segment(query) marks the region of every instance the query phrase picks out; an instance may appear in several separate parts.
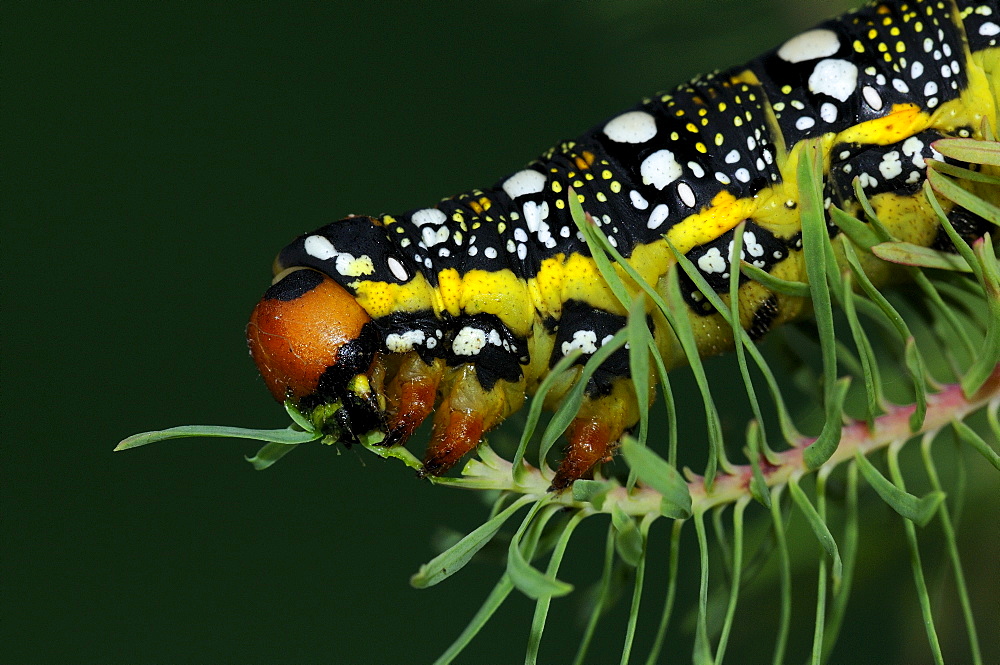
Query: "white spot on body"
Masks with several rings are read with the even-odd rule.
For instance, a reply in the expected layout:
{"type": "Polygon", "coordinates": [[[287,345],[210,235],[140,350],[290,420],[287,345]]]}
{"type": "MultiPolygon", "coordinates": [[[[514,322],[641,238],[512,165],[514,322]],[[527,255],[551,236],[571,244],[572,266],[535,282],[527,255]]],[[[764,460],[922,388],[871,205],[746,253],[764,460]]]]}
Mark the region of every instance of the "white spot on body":
{"type": "Polygon", "coordinates": [[[840,42],[835,32],[827,29],[813,29],[802,33],[785,42],[777,51],[778,57],[790,63],[796,63],[830,56],[836,53],[840,47],[840,42]]]}
{"type": "Polygon", "coordinates": [[[400,262],[395,257],[389,257],[387,260],[387,264],[394,277],[404,282],[408,280],[409,276],[407,272],[400,262]]]}
{"type": "Polygon", "coordinates": [[[666,186],[679,178],[682,174],[682,167],[676,160],[672,152],[664,149],[656,151],[644,159],[640,166],[640,172],[644,184],[652,185],[661,190],[666,186]]]}
{"type": "Polygon", "coordinates": [[[915,79],[921,77],[924,71],[924,65],[919,61],[915,61],[911,67],[910,74],[911,78],[915,79]]]}
{"type": "Polygon", "coordinates": [[[450,235],[449,230],[446,226],[441,226],[436,228],[432,226],[427,226],[421,229],[421,241],[425,247],[430,248],[437,244],[447,241],[450,235]]]}
{"type": "Polygon", "coordinates": [[[485,346],[487,342],[487,337],[485,332],[477,328],[466,326],[461,329],[456,335],[452,344],[452,350],[456,355],[469,356],[478,355],[485,346]]]}
{"type": "Polygon", "coordinates": [[[757,241],[755,233],[747,231],[743,233],[744,246],[749,254],[754,257],[759,257],[763,255],[764,251],[763,246],[759,243],[757,241]]]}
{"type": "Polygon", "coordinates": [[[304,240],[304,249],[308,255],[320,260],[327,260],[337,255],[337,251],[329,240],[323,236],[311,235],[304,240]]]}
{"type": "Polygon", "coordinates": [[[569,354],[575,349],[580,349],[584,354],[589,355],[597,352],[597,337],[595,331],[585,330],[574,331],[572,340],[563,342],[561,346],[561,351],[564,356],[569,354]]]}
{"type": "Polygon", "coordinates": [[[485,256],[490,259],[496,259],[498,255],[497,250],[493,247],[487,247],[484,251],[485,256]]]}
{"type": "Polygon", "coordinates": [[[374,265],[371,257],[367,255],[363,255],[356,257],[348,253],[338,253],[336,260],[336,270],[342,275],[352,277],[357,277],[366,275],[370,275],[374,273],[374,265]]]}
{"type": "Polygon", "coordinates": [[[909,87],[905,82],[897,78],[893,78],[892,83],[893,87],[899,92],[905,94],[909,92],[909,87]]]}
{"type": "Polygon", "coordinates": [[[502,188],[512,200],[518,196],[537,193],[543,191],[546,180],[546,175],[530,169],[525,169],[514,174],[503,183],[502,188]]]}
{"type": "Polygon", "coordinates": [[[697,203],[695,195],[691,187],[686,183],[682,183],[677,186],[677,191],[683,203],[687,206],[692,208],[695,207],[697,203]]]}
{"type": "Polygon", "coordinates": [[[994,36],[1000,33],[1000,25],[992,22],[984,22],[979,29],[979,34],[982,36],[994,36]]]}
{"type": "Polygon", "coordinates": [[[810,92],[827,94],[844,103],[854,92],[857,84],[858,70],[855,65],[845,60],[835,59],[826,59],[817,63],[808,80],[808,87],[810,92]]]}
{"type": "Polygon", "coordinates": [[[749,182],[750,178],[749,171],[745,168],[738,168],[734,174],[736,179],[744,183],[749,182]]]}
{"type": "Polygon", "coordinates": [[[668,207],[664,204],[658,204],[652,211],[647,222],[647,227],[650,229],[655,229],[662,225],[663,222],[667,219],[668,213],[668,207]]]}
{"type": "Polygon", "coordinates": [[[804,116],[797,119],[795,123],[796,129],[803,131],[809,129],[815,125],[815,121],[812,117],[804,116]]]}
{"type": "Polygon", "coordinates": [[[435,208],[429,208],[416,211],[411,215],[411,222],[416,226],[420,227],[428,224],[439,225],[448,220],[444,212],[435,208]]]}
{"type": "Polygon", "coordinates": [[[705,172],[701,165],[696,162],[687,162],[687,165],[695,177],[700,178],[705,177],[705,172]]]}
{"type": "Polygon", "coordinates": [[[824,102],[821,106],[820,111],[820,115],[823,120],[828,123],[832,123],[836,121],[838,114],[837,106],[829,102],[824,102]]]}
{"type": "Polygon", "coordinates": [[[733,164],[740,161],[740,155],[739,151],[734,149],[728,153],[725,157],[725,162],[729,164],[733,164]]]}
{"type": "Polygon", "coordinates": [[[880,172],[885,179],[892,179],[902,174],[903,170],[901,162],[900,155],[898,151],[893,150],[885,154],[878,167],[880,172]]]}
{"type": "Polygon", "coordinates": [[[876,89],[870,86],[863,86],[862,94],[867,104],[874,110],[881,110],[884,104],[882,99],[876,89]]]}
{"type": "Polygon", "coordinates": [[[708,274],[721,273],[725,272],[727,264],[723,258],[719,249],[715,247],[707,249],[705,254],[698,259],[698,267],[704,272],[708,274]]]}
{"type": "Polygon", "coordinates": [[[391,333],[387,335],[385,340],[386,346],[390,352],[399,353],[413,351],[414,347],[424,343],[426,336],[424,332],[420,330],[411,330],[403,333],[391,333]]]}
{"type": "Polygon", "coordinates": [[[646,142],[655,136],[657,132],[655,118],[650,114],[644,111],[630,111],[618,116],[607,123],[602,131],[612,140],[619,143],[637,144],[646,142]]]}
{"type": "Polygon", "coordinates": [[[648,208],[649,204],[647,200],[636,190],[630,190],[630,199],[633,206],[634,207],[639,210],[644,210],[648,208]]]}

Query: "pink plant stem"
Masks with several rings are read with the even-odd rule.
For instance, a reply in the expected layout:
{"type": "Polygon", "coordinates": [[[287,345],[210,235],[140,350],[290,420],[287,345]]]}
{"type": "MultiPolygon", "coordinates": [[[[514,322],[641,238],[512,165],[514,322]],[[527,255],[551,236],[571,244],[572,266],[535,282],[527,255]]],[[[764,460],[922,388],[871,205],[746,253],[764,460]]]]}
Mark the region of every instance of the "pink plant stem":
{"type": "MultiPolygon", "coordinates": [[[[926,416],[920,431],[910,432],[909,419],[915,409],[913,405],[894,407],[888,412],[875,419],[874,428],[870,429],[866,421],[853,420],[844,425],[839,446],[825,466],[835,466],[853,457],[858,450],[866,455],[875,450],[889,445],[894,442],[937,430],[956,420],[962,420],[969,414],[1000,398],[1000,365],[998,365],[981,389],[970,398],[966,399],[959,384],[946,384],[939,393],[928,395],[926,416]]],[[[751,465],[736,465],[727,473],[720,473],[716,478],[711,494],[707,494],[703,477],[690,474],[689,488],[695,510],[704,510],[716,505],[733,502],[744,496],[748,496],[752,470],[751,465]]],[[[796,447],[774,455],[779,459],[775,465],[761,459],[761,471],[769,488],[786,483],[794,476],[801,476],[809,471],[803,460],[803,450],[816,439],[802,439],[796,447]]]]}

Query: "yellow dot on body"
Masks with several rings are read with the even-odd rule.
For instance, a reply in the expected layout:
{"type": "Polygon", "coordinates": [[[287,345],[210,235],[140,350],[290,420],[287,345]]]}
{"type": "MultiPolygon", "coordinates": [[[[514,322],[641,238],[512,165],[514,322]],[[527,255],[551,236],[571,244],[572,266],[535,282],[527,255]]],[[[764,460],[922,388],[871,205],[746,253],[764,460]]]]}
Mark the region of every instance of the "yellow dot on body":
{"type": "Polygon", "coordinates": [[[700,116],[704,116],[708,113],[707,109],[703,108],[700,108],[698,112],[698,113],[700,116]]]}
{"type": "Polygon", "coordinates": [[[561,198],[556,200],[556,204],[557,208],[562,209],[565,207],[565,202],[561,198]]]}
{"type": "Polygon", "coordinates": [[[883,42],[880,42],[877,47],[879,52],[886,52],[888,49],[887,45],[883,42]]]}
{"type": "Polygon", "coordinates": [[[597,192],[596,197],[598,201],[602,202],[602,203],[607,201],[607,196],[602,192],[597,192]]]}
{"type": "Polygon", "coordinates": [[[479,229],[481,226],[481,222],[475,222],[474,224],[473,222],[472,229],[474,230],[479,229]]]}
{"type": "Polygon", "coordinates": [[[875,39],[878,35],[878,31],[875,29],[871,29],[868,33],[868,38],[871,39],[875,39]]]}
{"type": "Polygon", "coordinates": [[[566,174],[568,178],[572,178],[576,176],[576,174],[574,171],[570,171],[566,174]]]}
{"type": "Polygon", "coordinates": [[[687,131],[694,133],[697,133],[697,127],[692,123],[687,123],[685,127],[686,127],[687,131]]]}
{"type": "Polygon", "coordinates": [[[726,110],[727,106],[724,102],[720,102],[718,105],[718,109],[720,112],[724,112],[726,110]]]}
{"type": "Polygon", "coordinates": [[[603,170],[601,175],[603,179],[611,179],[613,176],[612,172],[609,170],[603,170]]]}
{"type": "Polygon", "coordinates": [[[703,142],[698,142],[695,147],[699,152],[703,153],[707,153],[707,149],[703,142]]]}
{"type": "Polygon", "coordinates": [[[786,85],[782,86],[781,91],[784,94],[790,94],[792,91],[792,86],[786,84],[786,85]]]}
{"type": "Polygon", "coordinates": [[[716,146],[720,146],[722,145],[724,141],[724,137],[721,133],[717,133],[714,140],[716,146]]]}
{"type": "Polygon", "coordinates": [[[670,136],[671,140],[675,141],[679,140],[679,136],[678,132],[674,131],[673,133],[672,131],[670,136]]]}
{"type": "Polygon", "coordinates": [[[612,192],[616,194],[620,193],[622,188],[621,183],[617,181],[610,182],[610,188],[612,192]]]}
{"type": "Polygon", "coordinates": [[[701,121],[701,123],[703,126],[707,126],[709,121],[707,118],[703,118],[701,121]]]}
{"type": "Polygon", "coordinates": [[[906,48],[904,42],[900,41],[896,43],[896,51],[897,53],[901,53],[905,52],[906,48]]]}
{"type": "Polygon", "coordinates": [[[855,40],[853,43],[853,47],[856,52],[859,53],[863,53],[864,51],[864,46],[859,40],[855,40]]]}
{"type": "Polygon", "coordinates": [[[892,61],[892,55],[888,53],[885,53],[884,55],[884,59],[887,63],[892,61]]]}
{"type": "Polygon", "coordinates": [[[586,173],[585,175],[585,179],[589,181],[594,179],[594,175],[591,173],[586,173]]]}
{"type": "Polygon", "coordinates": [[[558,181],[553,181],[551,185],[551,189],[555,192],[558,193],[562,191],[562,186],[560,182],[558,181]]]}
{"type": "Polygon", "coordinates": [[[917,33],[922,32],[923,28],[923,26],[922,22],[918,21],[914,24],[914,29],[917,33]]]}
{"type": "Polygon", "coordinates": [[[899,36],[900,32],[899,28],[894,26],[890,31],[890,35],[893,36],[899,36]]]}
{"type": "Polygon", "coordinates": [[[577,188],[583,187],[584,185],[583,181],[579,180],[575,180],[572,185],[577,188]]]}
{"type": "Polygon", "coordinates": [[[734,126],[738,127],[742,126],[743,122],[742,118],[738,116],[734,118],[734,126]]]}
{"type": "Polygon", "coordinates": [[[505,232],[507,227],[505,223],[502,222],[498,224],[497,229],[498,233],[502,233],[501,234],[505,232]]]}
{"type": "Polygon", "coordinates": [[[585,200],[585,196],[582,194],[577,194],[578,201],[583,204],[585,200]]]}

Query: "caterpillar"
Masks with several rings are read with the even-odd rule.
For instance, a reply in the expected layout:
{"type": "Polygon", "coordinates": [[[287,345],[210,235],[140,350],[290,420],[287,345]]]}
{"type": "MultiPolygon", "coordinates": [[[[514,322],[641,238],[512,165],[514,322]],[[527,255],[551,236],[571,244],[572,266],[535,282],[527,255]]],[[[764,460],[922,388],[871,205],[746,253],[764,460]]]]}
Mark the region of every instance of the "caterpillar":
{"type": "MultiPolygon", "coordinates": [[[[546,407],[555,406],[579,378],[583,364],[626,325],[626,311],[602,279],[582,234],[571,219],[567,197],[574,195],[611,244],[646,281],[660,290],[676,261],[671,246],[687,256],[715,291],[728,293],[735,229],[742,228],[742,259],[783,280],[806,281],[796,173],[805,141],[819,137],[825,174],[824,204],[856,212],[855,178],[893,237],[945,251],[955,250],[921,191],[929,159],[944,160],[931,143],[942,137],[982,137],[984,126],[997,132],[1000,79],[1000,8],[995,0],[908,0],[876,2],[819,24],[744,65],[702,76],[604,121],[575,140],[563,141],[493,187],[469,191],[402,214],[347,217],[295,238],[274,260],[274,281],[254,309],[246,331],[251,354],[274,398],[291,402],[322,431],[349,444],[372,430],[385,433],[384,446],[402,445],[433,412],[433,427],[420,475],[442,475],[520,407],[563,356],[578,352],[572,368],[546,396],[546,407]]],[[[612,456],[616,443],[639,422],[639,402],[654,395],[636,395],[626,349],[618,349],[587,380],[584,403],[566,431],[568,443],[550,489],[562,490],[612,456]]],[[[808,299],[776,292],[743,276],[738,291],[740,323],[754,339],[809,312],[808,299]]],[[[719,354],[732,346],[734,333],[683,272],[680,286],[701,356],[719,354]]],[[[685,362],[679,341],[661,314],[649,307],[647,322],[668,370],[685,362]]],[[[963,239],[981,238],[989,222],[948,202],[945,211],[963,239]]],[[[893,279],[894,266],[866,254],[863,268],[879,283],[893,279]]]]}

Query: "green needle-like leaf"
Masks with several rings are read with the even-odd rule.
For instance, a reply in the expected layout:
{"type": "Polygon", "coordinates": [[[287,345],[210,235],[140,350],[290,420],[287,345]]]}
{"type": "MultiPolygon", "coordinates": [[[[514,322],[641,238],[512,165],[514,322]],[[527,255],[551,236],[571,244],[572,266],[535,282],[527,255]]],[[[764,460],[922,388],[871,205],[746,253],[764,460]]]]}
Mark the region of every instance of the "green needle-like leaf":
{"type": "Polygon", "coordinates": [[[163,430],[146,432],[130,436],[119,443],[114,450],[120,451],[170,439],[197,437],[214,438],[242,438],[287,445],[294,445],[317,440],[323,436],[321,432],[296,430],[291,428],[275,430],[251,429],[223,426],[193,425],[173,427],[163,430]]]}
{"type": "Polygon", "coordinates": [[[424,588],[433,586],[446,579],[465,566],[472,557],[489,542],[506,521],[517,511],[536,498],[530,495],[524,495],[494,517],[470,533],[455,545],[420,567],[419,571],[411,577],[410,584],[416,588],[424,588]]]}
{"type": "Polygon", "coordinates": [[[903,517],[921,526],[925,526],[933,517],[938,507],[944,499],[945,495],[941,492],[932,491],[922,498],[917,497],[904,491],[885,478],[865,457],[859,449],[855,455],[855,460],[864,478],[887,504],[903,517]]]}
{"type": "Polygon", "coordinates": [[[692,503],[688,485],[678,471],[665,460],[650,449],[641,445],[630,437],[625,437],[622,446],[622,453],[630,467],[634,470],[640,480],[663,495],[661,514],[676,519],[685,519],[691,515],[692,503]]]}
{"type": "Polygon", "coordinates": [[[833,561],[833,575],[835,588],[839,586],[839,581],[842,576],[843,566],[837,543],[825,522],[799,485],[797,480],[793,478],[789,483],[790,493],[794,501],[806,518],[820,544],[833,561]]]}

